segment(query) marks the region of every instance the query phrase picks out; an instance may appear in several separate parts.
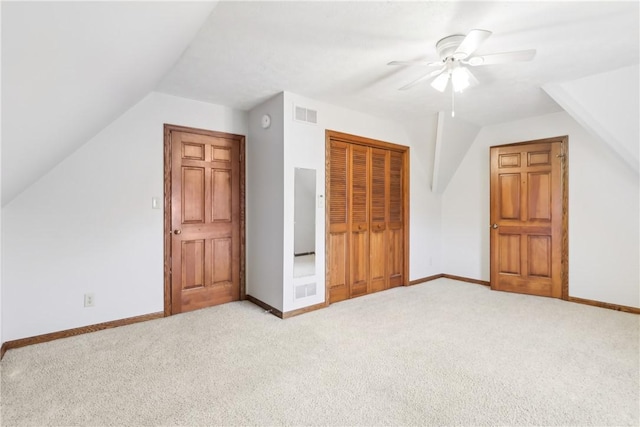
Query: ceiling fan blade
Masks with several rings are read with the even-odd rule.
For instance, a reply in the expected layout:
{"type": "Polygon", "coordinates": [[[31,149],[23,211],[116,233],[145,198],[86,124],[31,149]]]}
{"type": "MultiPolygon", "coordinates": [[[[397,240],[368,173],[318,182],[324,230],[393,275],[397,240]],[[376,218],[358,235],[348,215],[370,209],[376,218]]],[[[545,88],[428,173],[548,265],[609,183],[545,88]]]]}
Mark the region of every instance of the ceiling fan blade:
{"type": "Polygon", "coordinates": [[[470,87],[473,87],[479,84],[479,82],[477,79],[469,69],[466,69],[469,77],[470,87]]]}
{"type": "Polygon", "coordinates": [[[442,68],[431,72],[419,78],[400,88],[398,89],[401,90],[406,90],[422,82],[423,81],[435,76],[441,73],[445,70],[445,67],[442,68]]]}
{"type": "Polygon", "coordinates": [[[453,55],[453,57],[460,60],[466,58],[472,54],[487,38],[491,36],[492,32],[485,30],[475,29],[470,31],[456,50],[453,55]]]}
{"type": "Polygon", "coordinates": [[[530,61],[535,57],[536,53],[535,49],[492,54],[481,56],[475,56],[464,62],[465,63],[474,66],[486,65],[501,64],[513,62],[530,61]]]}
{"type": "Polygon", "coordinates": [[[392,61],[387,64],[388,65],[404,65],[409,66],[413,65],[430,66],[441,66],[443,62],[439,61],[435,62],[421,61],[392,61]]]}
{"type": "Polygon", "coordinates": [[[449,73],[442,73],[435,79],[434,80],[431,84],[432,87],[440,92],[444,92],[447,86],[449,79],[449,73]]]}

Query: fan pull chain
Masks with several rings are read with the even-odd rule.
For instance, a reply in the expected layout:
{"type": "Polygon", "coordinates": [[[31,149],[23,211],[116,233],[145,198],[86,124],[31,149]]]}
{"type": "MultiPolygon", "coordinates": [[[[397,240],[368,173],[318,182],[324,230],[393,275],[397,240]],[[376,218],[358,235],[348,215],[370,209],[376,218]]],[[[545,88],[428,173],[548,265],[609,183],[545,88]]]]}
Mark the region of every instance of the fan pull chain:
{"type": "Polygon", "coordinates": [[[452,118],[455,117],[455,113],[454,108],[455,110],[454,101],[454,92],[453,85],[451,85],[451,95],[452,103],[451,116],[452,118]]]}

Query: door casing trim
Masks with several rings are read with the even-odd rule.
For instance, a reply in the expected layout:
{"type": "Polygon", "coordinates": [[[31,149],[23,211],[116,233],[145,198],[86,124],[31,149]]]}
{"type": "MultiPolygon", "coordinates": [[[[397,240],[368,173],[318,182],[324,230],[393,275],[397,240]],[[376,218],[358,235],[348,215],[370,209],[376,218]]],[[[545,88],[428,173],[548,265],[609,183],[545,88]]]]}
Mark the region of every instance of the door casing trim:
{"type": "Polygon", "coordinates": [[[245,136],[241,135],[208,130],[168,124],[164,124],[164,240],[164,317],[172,315],[171,286],[171,201],[172,189],[171,184],[172,166],[171,157],[172,153],[171,142],[171,132],[175,131],[192,133],[234,140],[239,145],[240,165],[239,173],[240,177],[239,187],[240,209],[240,270],[239,274],[240,286],[240,300],[244,300],[246,296],[246,221],[245,198],[245,136]]]}

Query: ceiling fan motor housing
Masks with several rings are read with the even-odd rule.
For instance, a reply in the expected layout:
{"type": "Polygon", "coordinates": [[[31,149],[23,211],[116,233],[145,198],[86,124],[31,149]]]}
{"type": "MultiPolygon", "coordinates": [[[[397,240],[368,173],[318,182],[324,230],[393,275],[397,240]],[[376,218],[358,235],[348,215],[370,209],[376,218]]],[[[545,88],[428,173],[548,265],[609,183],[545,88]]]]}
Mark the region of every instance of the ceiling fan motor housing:
{"type": "Polygon", "coordinates": [[[464,35],[452,35],[441,39],[436,43],[436,49],[439,56],[443,61],[450,57],[452,57],[457,48],[458,48],[466,36],[464,35]]]}

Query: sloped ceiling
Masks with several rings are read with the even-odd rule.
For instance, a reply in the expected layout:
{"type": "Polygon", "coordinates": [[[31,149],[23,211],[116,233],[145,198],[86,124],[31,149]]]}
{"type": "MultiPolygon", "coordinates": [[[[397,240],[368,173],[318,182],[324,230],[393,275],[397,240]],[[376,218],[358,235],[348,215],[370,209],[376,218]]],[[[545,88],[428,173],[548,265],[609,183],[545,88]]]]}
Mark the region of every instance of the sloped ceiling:
{"type": "Polygon", "coordinates": [[[2,2],[2,206],[9,201],[152,90],[184,51],[214,7],[214,2],[2,2]]]}
{"type": "Polygon", "coordinates": [[[221,2],[185,54],[158,87],[160,91],[246,110],[284,90],[382,117],[416,120],[451,108],[451,93],[437,93],[427,82],[404,92],[396,89],[431,70],[420,67],[394,67],[386,65],[391,60],[438,59],[435,46],[440,38],[453,34],[466,34],[471,28],[489,29],[493,34],[477,51],[482,54],[535,48],[538,52],[533,62],[476,67],[472,70],[481,84],[456,97],[456,116],[480,126],[560,111],[560,107],[540,88],[544,83],[569,80],[639,63],[638,2],[597,1],[593,2],[533,1],[458,2],[452,1],[386,2],[221,2]]]}
{"type": "Polygon", "coordinates": [[[542,88],[579,123],[616,153],[637,175],[640,171],[640,127],[639,123],[640,111],[640,67],[636,65],[567,82],[562,82],[546,85],[542,88]]]}
{"type": "Polygon", "coordinates": [[[483,2],[435,1],[409,2],[377,1],[356,2],[224,1],[216,5],[209,2],[2,2],[2,195],[3,205],[152,90],[247,110],[284,90],[377,116],[402,121],[419,121],[451,109],[451,95],[437,93],[427,82],[404,92],[396,89],[426,73],[421,67],[387,67],[389,60],[437,59],[435,44],[442,37],[480,27],[494,33],[478,50],[479,54],[535,48],[538,52],[533,62],[481,67],[472,70],[481,84],[456,96],[456,117],[478,127],[562,110],[541,87],[546,84],[569,81],[639,63],[639,5],[638,1],[540,2],[501,1],[483,2]]]}

